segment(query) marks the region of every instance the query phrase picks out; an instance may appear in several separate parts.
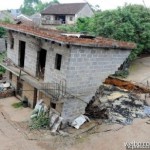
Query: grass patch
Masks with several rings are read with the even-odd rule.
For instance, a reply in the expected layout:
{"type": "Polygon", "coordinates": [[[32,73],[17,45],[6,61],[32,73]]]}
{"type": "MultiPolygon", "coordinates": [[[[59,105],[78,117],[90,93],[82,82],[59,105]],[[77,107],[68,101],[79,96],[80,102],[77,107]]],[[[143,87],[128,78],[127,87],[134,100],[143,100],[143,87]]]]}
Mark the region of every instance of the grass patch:
{"type": "Polygon", "coordinates": [[[40,115],[32,119],[31,120],[31,124],[29,125],[30,127],[30,129],[47,129],[49,126],[50,119],[48,113],[41,112],[40,115]]]}
{"type": "Polygon", "coordinates": [[[16,102],[18,103],[14,103],[11,105],[15,108],[18,108],[23,107],[23,103],[21,102],[16,102]]]}

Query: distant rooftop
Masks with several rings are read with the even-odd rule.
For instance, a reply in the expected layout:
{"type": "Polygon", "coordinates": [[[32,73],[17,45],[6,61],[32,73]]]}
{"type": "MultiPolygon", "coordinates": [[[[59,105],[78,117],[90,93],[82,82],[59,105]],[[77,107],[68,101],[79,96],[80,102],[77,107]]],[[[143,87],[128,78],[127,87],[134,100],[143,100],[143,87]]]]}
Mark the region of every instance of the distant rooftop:
{"type": "Polygon", "coordinates": [[[49,14],[54,14],[52,15],[58,14],[62,14],[66,15],[64,14],[68,15],[67,14],[69,15],[78,13],[87,3],[73,3],[59,4],[56,3],[56,4],[51,5],[41,12],[41,14],[46,14],[44,15],[49,14]]]}
{"type": "Polygon", "coordinates": [[[8,24],[0,23],[0,27],[3,27],[9,30],[10,30],[22,33],[27,34],[44,39],[55,42],[63,44],[75,45],[82,46],[95,47],[108,48],[125,49],[132,49],[136,48],[136,44],[134,43],[127,42],[114,40],[115,39],[111,39],[100,37],[92,38],[86,38],[86,36],[85,35],[83,39],[82,36],[76,37],[78,36],[67,36],[56,30],[49,30],[45,29],[37,28],[30,26],[18,25],[12,24],[8,24]]]}

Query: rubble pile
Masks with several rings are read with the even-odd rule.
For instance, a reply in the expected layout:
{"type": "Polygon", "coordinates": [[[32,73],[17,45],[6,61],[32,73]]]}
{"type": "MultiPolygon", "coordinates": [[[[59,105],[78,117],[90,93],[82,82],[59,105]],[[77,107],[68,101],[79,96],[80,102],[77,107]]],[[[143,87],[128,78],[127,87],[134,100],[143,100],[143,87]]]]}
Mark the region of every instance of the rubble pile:
{"type": "Polygon", "coordinates": [[[86,114],[88,117],[104,119],[108,122],[126,124],[131,124],[134,118],[143,118],[147,116],[150,116],[150,108],[145,98],[141,98],[140,94],[130,92],[126,90],[121,89],[115,86],[109,85],[102,85],[97,91],[95,97],[91,100],[86,109],[86,114]]]}

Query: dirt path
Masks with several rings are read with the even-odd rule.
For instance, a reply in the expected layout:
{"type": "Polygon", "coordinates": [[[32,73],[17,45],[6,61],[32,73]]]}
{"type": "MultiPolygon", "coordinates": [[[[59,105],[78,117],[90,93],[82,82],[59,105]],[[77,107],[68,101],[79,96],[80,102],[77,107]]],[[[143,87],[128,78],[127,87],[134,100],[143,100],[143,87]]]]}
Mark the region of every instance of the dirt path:
{"type": "MultiPolygon", "coordinates": [[[[123,128],[117,127],[117,125],[114,125],[110,131],[107,130],[105,130],[109,132],[103,132],[91,135],[86,141],[86,142],[81,142],[75,146],[70,149],[71,150],[109,150],[126,150],[126,148],[124,144],[127,142],[134,142],[132,141],[139,142],[149,142],[150,144],[150,124],[147,124],[147,119],[138,119],[134,121],[133,125],[124,126],[123,128]]],[[[102,130],[101,128],[100,130],[102,130]]],[[[81,140],[82,141],[82,137],[81,140]]]]}
{"type": "MultiPolygon", "coordinates": [[[[11,121],[9,116],[6,112],[9,110],[12,114],[12,118],[13,117],[15,113],[10,110],[11,106],[8,110],[7,104],[11,101],[8,99],[3,99],[7,102],[5,102],[2,100],[0,100],[0,104],[3,103],[3,108],[1,104],[0,111],[0,150],[45,150],[38,146],[36,141],[30,141],[25,138],[24,134],[22,134],[15,124],[15,122],[11,121]],[[5,105],[6,113],[4,110],[4,103],[5,105]]],[[[15,98],[14,98],[10,98],[12,99],[12,103],[17,101],[16,100],[15,98]]]]}
{"type": "Polygon", "coordinates": [[[11,104],[18,101],[14,96],[10,98],[2,99],[0,101],[0,150],[126,150],[124,143],[127,142],[131,142],[135,141],[142,142],[150,142],[150,124],[146,123],[150,118],[144,119],[136,119],[132,125],[125,126],[117,125],[99,125],[96,129],[84,134],[79,134],[77,138],[70,137],[52,136],[49,131],[41,132],[37,132],[30,134],[30,132],[22,126],[19,126],[25,124],[24,122],[28,120],[29,117],[32,110],[28,108],[14,109],[11,104]]]}

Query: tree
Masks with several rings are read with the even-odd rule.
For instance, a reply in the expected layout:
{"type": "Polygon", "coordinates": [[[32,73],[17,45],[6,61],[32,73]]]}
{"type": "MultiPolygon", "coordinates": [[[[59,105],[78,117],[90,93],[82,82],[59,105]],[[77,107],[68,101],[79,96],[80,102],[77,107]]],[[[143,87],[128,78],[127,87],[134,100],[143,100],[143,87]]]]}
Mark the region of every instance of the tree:
{"type": "Polygon", "coordinates": [[[94,16],[94,17],[91,18],[87,20],[87,18],[81,19],[79,19],[74,27],[75,30],[80,32],[84,30],[90,32],[88,33],[93,34],[97,36],[102,36],[108,38],[113,38],[117,40],[121,40],[125,41],[134,42],[137,44],[137,48],[133,50],[131,54],[130,55],[128,60],[132,60],[136,58],[137,56],[143,52],[150,51],[150,8],[147,8],[141,5],[125,5],[124,7],[115,9],[116,10],[108,10],[101,12],[96,12],[94,16]]]}
{"type": "Polygon", "coordinates": [[[0,27],[0,38],[1,38],[6,34],[6,30],[4,28],[0,27]]]}
{"type": "Polygon", "coordinates": [[[35,13],[35,11],[34,7],[38,4],[40,0],[24,0],[23,6],[22,4],[20,8],[22,13],[27,15],[31,15],[35,13]]]}
{"type": "Polygon", "coordinates": [[[31,15],[32,15],[37,12],[40,12],[44,9],[49,5],[55,3],[59,3],[59,1],[58,0],[54,0],[48,3],[48,2],[43,3],[41,0],[24,0],[23,6],[22,4],[20,8],[22,13],[30,16],[31,15]]]}
{"type": "Polygon", "coordinates": [[[95,33],[94,34],[110,38],[113,38],[119,40],[129,41],[137,43],[137,49],[133,50],[129,58],[131,60],[133,60],[135,58],[143,51],[149,50],[150,48],[150,9],[143,7],[145,6],[139,5],[126,5],[122,8],[119,8],[115,10],[101,12],[96,14],[93,20],[93,22],[90,22],[90,26],[92,26],[91,31],[95,33]]]}

